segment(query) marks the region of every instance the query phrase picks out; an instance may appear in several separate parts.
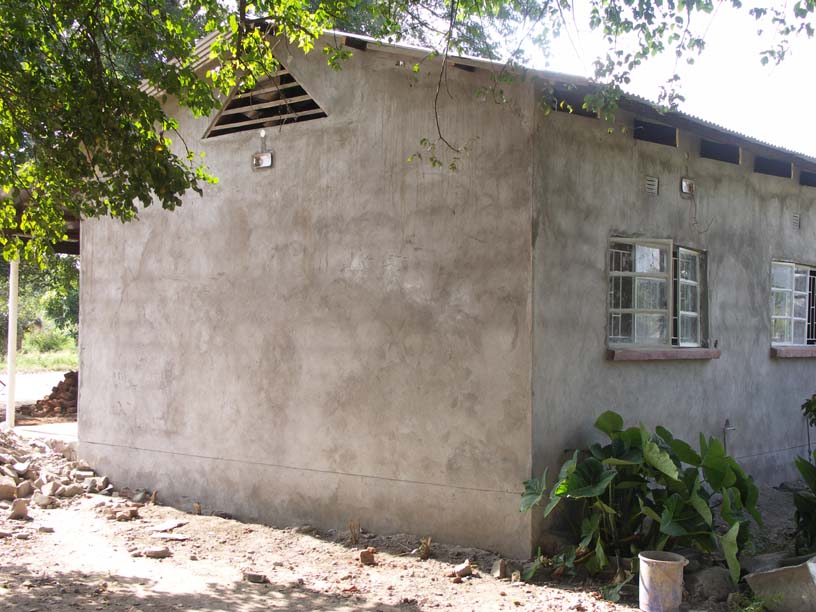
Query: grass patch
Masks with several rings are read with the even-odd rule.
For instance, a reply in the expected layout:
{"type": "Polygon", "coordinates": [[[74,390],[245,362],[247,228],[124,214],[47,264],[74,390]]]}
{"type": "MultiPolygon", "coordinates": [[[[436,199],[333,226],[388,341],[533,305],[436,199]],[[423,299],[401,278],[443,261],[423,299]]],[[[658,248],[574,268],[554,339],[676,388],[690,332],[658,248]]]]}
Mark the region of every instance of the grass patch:
{"type": "MultiPolygon", "coordinates": [[[[54,351],[43,352],[33,351],[22,351],[17,354],[17,372],[24,372],[57,371],[78,370],[78,352],[76,348],[54,351]]],[[[7,362],[5,358],[0,361],[0,368],[3,372],[7,370],[7,362]]]]}

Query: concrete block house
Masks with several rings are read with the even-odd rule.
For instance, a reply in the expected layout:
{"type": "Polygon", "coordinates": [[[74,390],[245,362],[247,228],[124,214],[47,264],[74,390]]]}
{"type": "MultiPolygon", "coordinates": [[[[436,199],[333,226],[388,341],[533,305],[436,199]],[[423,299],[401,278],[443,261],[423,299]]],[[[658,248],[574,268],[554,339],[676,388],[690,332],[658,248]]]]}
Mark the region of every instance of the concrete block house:
{"type": "Polygon", "coordinates": [[[578,108],[586,83],[560,75],[533,71],[503,86],[503,100],[489,92],[499,65],[466,59],[452,59],[438,113],[448,141],[466,145],[453,172],[446,166],[454,155],[437,146],[442,168],[429,164],[419,139],[435,139],[436,68],[412,73],[419,51],[348,37],[355,53],[340,73],[329,70],[320,54],[282,53],[283,70],[248,92],[237,92],[214,117],[195,119],[169,104],[191,149],[205,152],[208,166],[221,180],[172,213],[147,208],[136,223],[96,220],[83,222],[80,424],[80,454],[120,483],[157,490],[164,501],[281,525],[304,524],[343,529],[351,518],[379,533],[405,531],[526,557],[537,542],[534,518],[517,512],[522,481],[561,461],[564,449],[589,442],[598,413],[615,408],[631,422],[665,426],[694,441],[699,433],[727,437],[728,448],[758,480],[776,482],[793,474],[793,458],[807,452],[808,437],[798,406],[816,389],[816,161],[678,113],[662,115],[638,99],[624,98],[614,126],[580,113],[546,112],[550,94],[578,108]],[[405,161],[419,150],[427,161],[405,161]]]}

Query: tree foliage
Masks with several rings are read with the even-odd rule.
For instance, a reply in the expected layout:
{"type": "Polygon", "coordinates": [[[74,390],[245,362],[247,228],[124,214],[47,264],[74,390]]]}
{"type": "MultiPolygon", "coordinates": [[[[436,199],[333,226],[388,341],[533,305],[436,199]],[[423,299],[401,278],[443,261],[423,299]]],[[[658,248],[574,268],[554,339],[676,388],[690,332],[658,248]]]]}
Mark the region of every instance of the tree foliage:
{"type": "MultiPolygon", "coordinates": [[[[161,102],[170,95],[196,115],[207,115],[219,106],[219,96],[252,83],[275,70],[275,45],[293,45],[307,52],[313,49],[321,32],[335,25],[390,40],[421,43],[440,55],[466,53],[518,61],[530,45],[544,46],[576,18],[578,6],[567,0],[0,0],[0,239],[5,257],[42,258],[52,244],[66,236],[65,214],[80,218],[108,216],[127,221],[137,217],[139,208],[157,204],[169,210],[179,206],[186,191],[201,192],[207,183],[216,181],[194,150],[171,145],[178,136],[176,118],[167,115],[161,102]],[[206,58],[197,56],[197,41],[203,37],[214,38],[206,58]],[[202,60],[213,60],[214,69],[202,70],[202,60]]],[[[607,37],[609,52],[596,63],[596,78],[614,93],[596,97],[595,105],[614,105],[615,94],[629,81],[632,70],[651,57],[670,51],[689,61],[706,45],[698,18],[715,10],[719,3],[708,0],[589,0],[589,26],[607,37]]],[[[750,9],[760,27],[777,31],[777,44],[763,54],[763,62],[782,60],[794,35],[813,36],[812,19],[816,0],[802,0],[796,3],[750,9]]],[[[351,52],[331,43],[322,48],[330,65],[337,67],[351,52]]],[[[664,92],[663,101],[670,106],[679,99],[673,85],[664,92]]],[[[729,5],[742,9],[740,0],[730,0],[729,5]]]]}

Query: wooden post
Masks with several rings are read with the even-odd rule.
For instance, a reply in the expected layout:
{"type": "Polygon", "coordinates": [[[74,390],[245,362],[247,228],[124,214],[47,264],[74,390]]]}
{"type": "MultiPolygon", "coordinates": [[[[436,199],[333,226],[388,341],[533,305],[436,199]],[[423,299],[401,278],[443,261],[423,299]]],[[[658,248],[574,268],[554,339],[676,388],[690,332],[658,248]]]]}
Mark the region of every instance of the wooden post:
{"type": "Polygon", "coordinates": [[[6,427],[11,430],[15,425],[15,394],[16,372],[17,340],[18,306],[18,290],[19,260],[10,261],[9,276],[8,328],[7,363],[7,384],[6,427]]]}

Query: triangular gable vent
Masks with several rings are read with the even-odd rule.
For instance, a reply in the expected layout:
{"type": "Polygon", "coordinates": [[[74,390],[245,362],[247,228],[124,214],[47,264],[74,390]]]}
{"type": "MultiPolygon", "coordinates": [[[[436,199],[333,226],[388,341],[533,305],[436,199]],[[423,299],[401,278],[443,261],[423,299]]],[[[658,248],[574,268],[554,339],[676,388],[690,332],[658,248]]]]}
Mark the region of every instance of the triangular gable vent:
{"type": "Polygon", "coordinates": [[[326,117],[326,113],[285,68],[281,67],[273,76],[261,81],[251,90],[231,94],[224,106],[203,136],[207,138],[232,133],[305,121],[326,117]]]}

